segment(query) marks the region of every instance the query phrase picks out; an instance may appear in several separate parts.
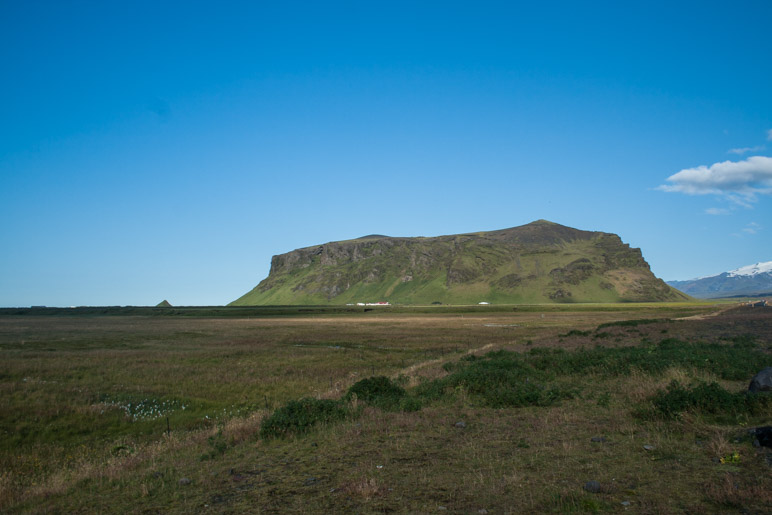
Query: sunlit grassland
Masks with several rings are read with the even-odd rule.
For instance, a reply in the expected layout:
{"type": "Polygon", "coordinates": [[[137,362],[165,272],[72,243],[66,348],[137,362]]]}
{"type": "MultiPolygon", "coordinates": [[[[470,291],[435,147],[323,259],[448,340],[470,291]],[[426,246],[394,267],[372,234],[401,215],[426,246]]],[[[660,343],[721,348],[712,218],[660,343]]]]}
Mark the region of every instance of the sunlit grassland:
{"type": "Polygon", "coordinates": [[[630,499],[641,512],[757,508],[770,499],[743,500],[768,483],[754,483],[753,473],[767,471],[748,441],[733,443],[745,425],[769,423],[769,411],[726,421],[687,412],[674,420],[643,416],[655,394],[673,382],[714,381],[733,393],[747,386],[747,379],[725,378],[717,369],[690,362],[647,372],[642,365],[625,374],[561,373],[556,379],[577,393],[545,406],[492,407],[464,383],[449,383],[437,399],[425,402],[419,411],[383,411],[359,401],[350,418],[290,438],[260,439],[259,423],[280,406],[303,397],[340,400],[352,384],[366,377],[383,375],[400,381],[410,393],[449,376],[467,357],[501,349],[519,352],[544,346],[572,349],[637,346],[648,349],[665,339],[730,346],[737,337],[748,337],[762,357],[769,347],[769,318],[720,318],[681,322],[669,320],[715,311],[714,305],[696,303],[528,308],[482,311],[377,312],[252,318],[159,316],[0,316],[0,508],[17,510],[198,511],[204,508],[222,511],[437,511],[441,506],[452,512],[612,511],[630,499]],[[582,483],[595,478],[605,486],[598,496],[581,490],[582,483]],[[727,466],[713,461],[739,451],[743,461],[727,466]],[[642,325],[613,324],[630,319],[646,319],[642,325]],[[605,436],[606,444],[590,443],[592,436],[605,436]],[[727,473],[738,488],[725,488],[727,473]],[[466,429],[453,426],[464,419],[466,429]],[[184,476],[193,483],[179,485],[184,476]]]}

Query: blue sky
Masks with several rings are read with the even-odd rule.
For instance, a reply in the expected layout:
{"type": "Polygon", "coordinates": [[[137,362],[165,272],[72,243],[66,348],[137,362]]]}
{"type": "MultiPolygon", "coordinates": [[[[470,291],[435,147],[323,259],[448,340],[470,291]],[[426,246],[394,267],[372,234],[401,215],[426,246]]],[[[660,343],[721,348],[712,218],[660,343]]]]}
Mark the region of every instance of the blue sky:
{"type": "Polygon", "coordinates": [[[772,3],[765,1],[709,2],[238,2],[0,2],[0,306],[49,305],[152,305],[166,298],[174,305],[224,304],[242,295],[268,274],[271,256],[300,247],[375,233],[397,236],[426,236],[508,228],[542,218],[581,229],[612,232],[642,251],[656,275],[669,281],[713,274],[772,258],[772,38],[772,3]]]}

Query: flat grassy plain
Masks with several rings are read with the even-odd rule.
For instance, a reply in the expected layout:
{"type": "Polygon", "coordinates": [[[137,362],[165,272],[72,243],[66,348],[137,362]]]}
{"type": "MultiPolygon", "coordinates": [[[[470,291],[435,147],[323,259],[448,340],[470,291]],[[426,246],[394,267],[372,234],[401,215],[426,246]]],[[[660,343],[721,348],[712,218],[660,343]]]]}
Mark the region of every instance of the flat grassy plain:
{"type": "Polygon", "coordinates": [[[349,309],[339,308],[96,308],[69,310],[0,310],[0,512],[118,512],[485,513],[603,512],[668,513],[766,513],[772,510],[772,478],[769,449],[754,447],[747,428],[772,424],[772,403],[742,395],[754,373],[772,364],[772,310],[701,303],[589,305],[349,309]],[[260,436],[261,425],[280,409],[303,398],[334,403],[342,417],[274,437],[260,436]],[[346,394],[354,384],[381,375],[405,392],[400,404],[389,405],[346,394]],[[598,481],[599,492],[584,490],[587,481],[598,481]]]}

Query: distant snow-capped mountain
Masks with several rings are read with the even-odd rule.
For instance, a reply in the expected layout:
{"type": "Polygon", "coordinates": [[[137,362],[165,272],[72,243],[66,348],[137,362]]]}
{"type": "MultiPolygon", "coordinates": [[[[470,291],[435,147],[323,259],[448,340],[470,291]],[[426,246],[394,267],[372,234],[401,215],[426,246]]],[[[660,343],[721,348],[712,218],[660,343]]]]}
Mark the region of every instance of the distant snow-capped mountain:
{"type": "Polygon", "coordinates": [[[727,272],[712,276],[682,281],[670,281],[666,283],[689,295],[699,298],[707,298],[728,297],[742,295],[752,296],[772,293],[772,261],[768,261],[746,266],[727,272]]]}
{"type": "Polygon", "coordinates": [[[768,274],[772,272],[772,261],[767,262],[754,264],[743,267],[727,272],[730,277],[753,276],[760,274],[768,274]]]}

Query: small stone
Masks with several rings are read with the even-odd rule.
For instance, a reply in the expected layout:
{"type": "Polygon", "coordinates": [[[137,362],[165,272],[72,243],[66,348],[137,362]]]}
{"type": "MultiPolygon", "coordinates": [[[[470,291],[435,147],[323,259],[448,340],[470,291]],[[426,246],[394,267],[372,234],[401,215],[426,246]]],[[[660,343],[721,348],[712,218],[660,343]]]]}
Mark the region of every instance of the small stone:
{"type": "Polygon", "coordinates": [[[489,514],[488,513],[487,509],[483,508],[478,510],[478,514],[483,515],[489,514]]]}
{"type": "Polygon", "coordinates": [[[656,448],[654,446],[650,445],[643,445],[643,449],[647,451],[652,451],[656,448]]]}
{"type": "Polygon", "coordinates": [[[625,501],[621,502],[622,507],[623,506],[627,506],[626,507],[631,505],[631,502],[629,501],[625,501]]]}
{"type": "Polygon", "coordinates": [[[319,480],[315,477],[309,477],[304,481],[304,485],[306,486],[310,486],[316,483],[319,480]]]}
{"type": "Polygon", "coordinates": [[[191,484],[191,480],[189,478],[183,477],[178,482],[178,484],[182,486],[186,486],[191,484]]]}
{"type": "Polygon", "coordinates": [[[463,429],[467,427],[466,423],[463,421],[459,421],[455,423],[455,427],[463,429]]]}
{"type": "Polygon", "coordinates": [[[447,509],[447,507],[443,506],[438,506],[438,510],[441,511],[446,511],[447,509]]]}
{"type": "Polygon", "coordinates": [[[607,440],[603,437],[592,437],[591,440],[591,442],[598,443],[605,443],[607,440]]]}
{"type": "Polygon", "coordinates": [[[583,488],[585,490],[592,493],[599,493],[601,490],[601,486],[599,482],[595,480],[591,480],[586,483],[585,484],[583,488]]]}
{"type": "Polygon", "coordinates": [[[753,447],[758,448],[762,447],[758,439],[754,439],[753,443],[753,447]]]}

